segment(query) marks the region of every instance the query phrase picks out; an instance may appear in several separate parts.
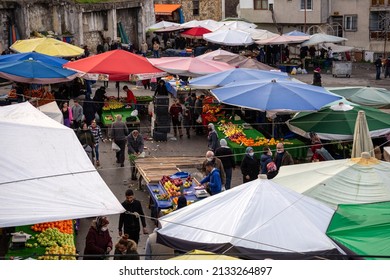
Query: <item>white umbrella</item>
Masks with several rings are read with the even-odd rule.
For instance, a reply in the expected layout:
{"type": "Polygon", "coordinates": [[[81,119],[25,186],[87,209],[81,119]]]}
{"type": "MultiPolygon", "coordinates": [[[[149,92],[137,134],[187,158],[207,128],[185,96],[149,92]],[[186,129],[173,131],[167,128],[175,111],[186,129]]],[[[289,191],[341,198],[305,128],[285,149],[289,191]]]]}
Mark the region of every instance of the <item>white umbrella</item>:
{"type": "Polygon", "coordinates": [[[334,53],[347,52],[351,51],[355,49],[355,47],[347,46],[338,45],[333,43],[324,43],[320,46],[324,49],[328,49],[330,47],[334,53]]]}
{"type": "Polygon", "coordinates": [[[276,33],[270,32],[271,31],[260,29],[248,28],[243,30],[243,31],[250,33],[253,40],[263,40],[271,38],[278,36],[280,36],[276,33]]]}
{"type": "Polygon", "coordinates": [[[250,45],[254,43],[254,42],[251,37],[251,34],[247,32],[236,30],[224,30],[222,31],[218,31],[211,33],[205,34],[203,35],[203,39],[210,42],[223,45],[234,46],[241,46],[250,45]]]}
{"type": "Polygon", "coordinates": [[[202,27],[213,31],[223,25],[219,22],[209,19],[207,20],[192,20],[188,22],[184,23],[180,25],[183,28],[187,28],[202,27]]]}
{"type": "Polygon", "coordinates": [[[187,251],[197,248],[214,252],[235,255],[250,259],[262,259],[266,257],[287,259],[285,258],[308,258],[307,253],[311,256],[325,254],[329,252],[338,254],[337,246],[324,234],[326,230],[334,211],[320,202],[287,189],[269,180],[258,179],[210,197],[173,212],[159,219],[163,227],[157,231],[157,238],[158,242],[180,250],[187,251]]]}
{"type": "Polygon", "coordinates": [[[173,26],[180,26],[180,24],[172,22],[166,21],[161,21],[159,22],[154,24],[146,28],[147,31],[152,31],[173,26]]]}
{"type": "Polygon", "coordinates": [[[307,46],[316,45],[324,43],[339,43],[347,40],[346,38],[330,35],[322,33],[317,33],[309,37],[311,38],[301,44],[301,46],[307,46]]]}
{"type": "Polygon", "coordinates": [[[359,111],[356,120],[353,140],[353,144],[351,156],[352,158],[359,157],[360,157],[363,152],[367,152],[368,153],[372,156],[374,156],[374,149],[369,130],[365,113],[364,111],[359,111]]]}
{"type": "Polygon", "coordinates": [[[199,59],[204,59],[213,60],[214,57],[222,55],[236,56],[237,54],[227,51],[220,49],[217,50],[205,53],[202,55],[196,57],[199,59]]]}
{"type": "Polygon", "coordinates": [[[228,27],[232,29],[245,30],[243,29],[251,28],[255,28],[258,26],[255,24],[243,21],[237,20],[233,20],[231,21],[223,21],[219,23],[223,23],[223,25],[228,27]]]}
{"type": "Polygon", "coordinates": [[[358,204],[385,201],[390,201],[390,162],[380,161],[364,153],[362,158],[358,158],[326,161],[313,163],[308,163],[281,167],[277,176],[272,181],[281,185],[325,203],[336,209],[338,204],[358,204]]]}
{"type": "Polygon", "coordinates": [[[272,37],[267,39],[259,40],[255,41],[256,44],[263,45],[280,45],[285,44],[300,43],[308,39],[310,37],[308,36],[294,36],[284,35],[280,35],[278,36],[272,37]]]}

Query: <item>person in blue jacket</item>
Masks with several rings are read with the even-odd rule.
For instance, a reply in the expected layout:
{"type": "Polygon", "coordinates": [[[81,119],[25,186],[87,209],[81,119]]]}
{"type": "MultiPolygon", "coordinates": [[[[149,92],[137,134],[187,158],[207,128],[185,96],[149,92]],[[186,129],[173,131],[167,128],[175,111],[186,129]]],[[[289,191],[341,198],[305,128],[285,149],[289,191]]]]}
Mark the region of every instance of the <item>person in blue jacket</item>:
{"type": "Polygon", "coordinates": [[[204,178],[201,180],[200,184],[204,184],[207,183],[207,187],[209,192],[213,195],[221,192],[222,187],[222,183],[220,173],[218,169],[213,166],[215,165],[211,162],[207,162],[206,165],[206,169],[209,174],[204,178]]]}

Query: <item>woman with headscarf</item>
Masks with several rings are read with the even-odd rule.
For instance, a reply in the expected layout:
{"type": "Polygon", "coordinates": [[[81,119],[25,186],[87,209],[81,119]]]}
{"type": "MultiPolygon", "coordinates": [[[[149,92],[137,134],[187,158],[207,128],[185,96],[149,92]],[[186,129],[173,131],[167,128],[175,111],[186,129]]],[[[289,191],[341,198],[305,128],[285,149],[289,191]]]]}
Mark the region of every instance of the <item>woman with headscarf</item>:
{"type": "Polygon", "coordinates": [[[90,228],[86,237],[86,244],[84,252],[84,255],[89,255],[82,258],[85,260],[101,260],[105,259],[105,255],[110,253],[113,247],[112,239],[109,233],[108,228],[109,220],[105,217],[100,216],[93,220],[90,228]]]}
{"type": "Polygon", "coordinates": [[[216,149],[220,147],[219,146],[218,136],[215,130],[214,124],[213,123],[209,123],[208,126],[208,131],[209,131],[207,139],[208,139],[208,150],[213,151],[215,154],[216,149]]]}
{"type": "Polygon", "coordinates": [[[257,179],[259,173],[260,167],[259,161],[256,157],[254,153],[254,151],[252,147],[247,147],[246,149],[246,153],[241,163],[241,171],[243,175],[243,183],[244,183],[257,179]]]}

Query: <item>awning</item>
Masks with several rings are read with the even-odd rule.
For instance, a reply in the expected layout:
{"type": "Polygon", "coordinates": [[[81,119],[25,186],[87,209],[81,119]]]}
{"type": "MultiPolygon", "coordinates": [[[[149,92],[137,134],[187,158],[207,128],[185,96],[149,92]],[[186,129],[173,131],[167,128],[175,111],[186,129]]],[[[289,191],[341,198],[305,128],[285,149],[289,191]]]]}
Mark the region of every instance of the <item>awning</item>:
{"type": "Polygon", "coordinates": [[[172,15],[173,12],[182,7],[181,6],[180,4],[155,4],[154,7],[155,11],[155,15],[172,15]]]}

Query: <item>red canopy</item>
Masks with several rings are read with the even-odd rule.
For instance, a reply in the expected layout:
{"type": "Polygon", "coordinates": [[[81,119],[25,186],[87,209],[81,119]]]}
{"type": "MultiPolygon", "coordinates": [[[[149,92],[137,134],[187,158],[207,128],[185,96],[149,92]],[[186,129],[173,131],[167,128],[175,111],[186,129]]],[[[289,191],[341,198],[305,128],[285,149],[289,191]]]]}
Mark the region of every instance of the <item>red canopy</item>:
{"type": "Polygon", "coordinates": [[[69,62],[63,65],[64,68],[71,69],[75,71],[95,75],[108,75],[108,80],[113,81],[127,81],[130,79],[130,75],[137,75],[146,78],[162,76],[166,73],[155,67],[145,58],[127,51],[121,50],[115,50],[74,61],[69,62]]]}
{"type": "Polygon", "coordinates": [[[201,27],[194,27],[192,28],[187,30],[181,33],[181,36],[194,39],[203,39],[203,34],[211,33],[211,31],[205,28],[201,27]]]}

